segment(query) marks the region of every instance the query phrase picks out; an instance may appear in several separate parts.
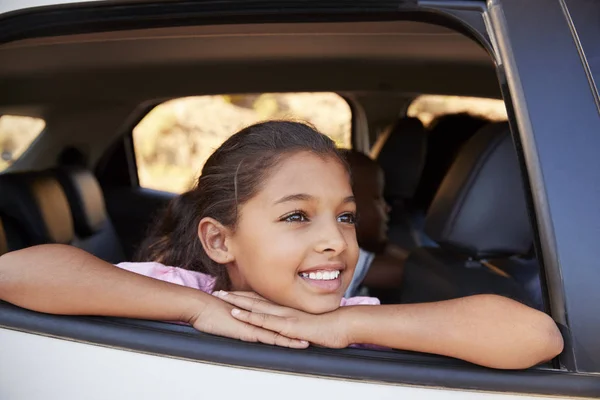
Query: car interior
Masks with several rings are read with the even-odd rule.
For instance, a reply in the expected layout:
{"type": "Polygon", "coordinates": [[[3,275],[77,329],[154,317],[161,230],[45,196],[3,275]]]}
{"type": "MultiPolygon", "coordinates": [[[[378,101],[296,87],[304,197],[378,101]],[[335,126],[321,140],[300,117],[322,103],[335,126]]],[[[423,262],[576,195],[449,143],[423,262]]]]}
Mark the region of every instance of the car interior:
{"type": "Polygon", "coordinates": [[[494,64],[486,49],[469,37],[443,26],[411,21],[218,25],[142,29],[26,39],[0,44],[0,114],[42,118],[47,125],[31,146],[0,175],[0,253],[46,243],[72,244],[112,263],[132,259],[153,218],[176,194],[142,187],[139,181],[132,130],[158,104],[180,97],[240,93],[334,92],[346,99],[352,111],[352,147],[372,156],[384,170],[386,201],[390,204],[389,241],[409,251],[401,287],[373,293],[385,303],[409,303],[435,301],[480,293],[493,293],[507,296],[539,309],[544,309],[542,269],[536,257],[526,184],[515,144],[517,134],[507,122],[470,118],[458,113],[447,116],[454,121],[426,124],[406,111],[419,95],[430,94],[502,99],[494,64]]]}

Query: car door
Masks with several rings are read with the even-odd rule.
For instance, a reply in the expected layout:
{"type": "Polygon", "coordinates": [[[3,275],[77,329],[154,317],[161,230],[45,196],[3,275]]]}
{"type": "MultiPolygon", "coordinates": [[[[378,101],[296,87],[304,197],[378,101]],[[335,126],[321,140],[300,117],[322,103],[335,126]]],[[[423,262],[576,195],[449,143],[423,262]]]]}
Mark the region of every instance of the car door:
{"type": "MultiPolygon", "coordinates": [[[[581,11],[577,2],[500,0],[488,2],[377,1],[373,2],[246,2],[215,3],[198,1],[117,3],[100,1],[83,5],[63,3],[59,8],[48,2],[7,3],[2,10],[11,14],[0,14],[0,42],[39,36],[127,28],[141,24],[200,23],[223,23],[224,17],[237,22],[265,21],[294,22],[309,20],[366,20],[416,18],[457,28],[486,47],[495,59],[530,197],[539,253],[544,262],[549,310],[562,329],[567,342],[564,353],[550,364],[523,371],[496,371],[441,357],[405,352],[382,352],[360,349],[333,350],[314,348],[298,351],[236,341],[198,333],[189,327],[156,322],[90,317],[55,316],[27,311],[0,301],[0,398],[33,398],[197,398],[201,396],[241,396],[260,399],[322,397],[353,399],[402,397],[440,399],[459,398],[600,397],[600,350],[596,333],[600,328],[600,316],[588,307],[599,302],[600,294],[594,289],[600,279],[594,250],[600,224],[599,193],[595,184],[600,165],[595,149],[600,144],[597,93],[593,90],[573,22],[566,11],[581,11]]],[[[10,88],[11,83],[0,79],[0,87],[10,88]]]]}
{"type": "Polygon", "coordinates": [[[598,92],[593,80],[594,70],[598,76],[596,49],[591,39],[598,30],[594,17],[600,10],[594,1],[522,2],[507,0],[500,2],[492,2],[489,12],[491,31],[495,39],[500,69],[506,80],[505,89],[512,97],[513,127],[519,130],[523,160],[527,168],[540,241],[540,248],[544,262],[552,315],[563,328],[568,344],[560,359],[561,366],[567,370],[593,373],[600,371],[600,349],[596,334],[600,323],[600,316],[590,310],[589,305],[597,302],[600,298],[595,286],[600,280],[600,272],[595,264],[600,212],[597,207],[599,169],[595,148],[598,143],[597,131],[600,126],[598,92]],[[587,40],[585,47],[578,32],[583,32],[587,40]],[[537,13],[541,18],[529,18],[537,13]]]}

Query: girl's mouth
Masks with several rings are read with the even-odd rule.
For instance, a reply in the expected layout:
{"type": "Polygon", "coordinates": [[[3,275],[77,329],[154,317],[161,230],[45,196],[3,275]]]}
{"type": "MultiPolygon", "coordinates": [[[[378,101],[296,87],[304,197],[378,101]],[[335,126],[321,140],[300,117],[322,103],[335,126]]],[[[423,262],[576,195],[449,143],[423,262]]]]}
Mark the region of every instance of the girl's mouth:
{"type": "Polygon", "coordinates": [[[329,280],[333,280],[338,278],[340,274],[340,270],[336,270],[330,271],[326,270],[324,271],[302,272],[300,274],[301,277],[306,278],[313,280],[321,280],[325,281],[329,280]]]}
{"type": "Polygon", "coordinates": [[[298,274],[301,279],[306,283],[312,287],[317,289],[323,293],[329,293],[337,291],[341,285],[341,270],[316,270],[309,272],[302,272],[298,274]]]}

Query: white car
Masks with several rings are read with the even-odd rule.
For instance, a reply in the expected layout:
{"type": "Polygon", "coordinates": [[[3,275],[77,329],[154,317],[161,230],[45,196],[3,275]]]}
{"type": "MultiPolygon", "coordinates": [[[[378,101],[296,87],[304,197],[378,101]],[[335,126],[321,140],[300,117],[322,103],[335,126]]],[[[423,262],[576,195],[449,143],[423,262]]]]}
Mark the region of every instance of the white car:
{"type": "MultiPolygon", "coordinates": [[[[385,164],[386,176],[397,177],[398,193],[387,194],[413,223],[419,215],[400,205],[418,205],[417,186],[431,184],[438,193],[431,208],[444,198],[446,209],[466,233],[458,239],[416,225],[408,228],[392,216],[390,232],[411,251],[404,286],[381,296],[387,302],[429,301],[445,295],[431,282],[419,287],[410,274],[451,267],[450,281],[462,288],[501,293],[504,289],[460,280],[464,269],[497,268],[559,324],[565,338],[565,352],[548,363],[523,371],[496,371],[445,357],[400,351],[313,348],[293,350],[211,336],[182,325],[150,321],[41,314],[0,302],[0,399],[197,399],[202,398],[285,399],[498,399],[600,397],[600,314],[593,306],[600,303],[599,241],[600,237],[600,101],[597,84],[600,80],[600,2],[581,0],[493,0],[485,1],[381,0],[261,1],[157,0],[103,1],[1,0],[0,5],[0,177],[0,252],[42,243],[71,243],[113,263],[131,258],[153,214],[176,194],[149,188],[141,171],[144,151],[132,131],[149,111],[168,100],[193,96],[229,95],[233,93],[334,93],[348,104],[348,145],[368,153],[375,146],[387,146],[394,162],[385,164]],[[510,126],[500,124],[509,144],[500,154],[487,141],[476,154],[441,146],[443,158],[467,160],[468,169],[449,168],[443,186],[435,182],[436,161],[427,161],[427,130],[422,126],[392,133],[383,128],[406,116],[416,97],[429,94],[504,99],[510,126]],[[43,121],[20,155],[12,144],[27,133],[2,127],[2,116],[32,117],[43,121]],[[402,146],[389,150],[390,135],[397,135],[402,146]]],[[[425,125],[443,104],[430,103],[419,112],[425,125]]],[[[460,127],[445,136],[451,139],[460,137],[460,127]]],[[[189,147],[164,143],[176,150],[189,147]]]]}

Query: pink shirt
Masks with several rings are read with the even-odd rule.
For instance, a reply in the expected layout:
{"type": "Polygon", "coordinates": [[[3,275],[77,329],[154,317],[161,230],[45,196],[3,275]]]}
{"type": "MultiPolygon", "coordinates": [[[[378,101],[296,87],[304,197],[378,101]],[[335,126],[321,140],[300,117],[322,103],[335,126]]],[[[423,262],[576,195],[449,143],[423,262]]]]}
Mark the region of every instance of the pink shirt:
{"type": "MultiPolygon", "coordinates": [[[[146,276],[164,281],[200,290],[207,293],[212,293],[215,282],[214,278],[205,274],[176,267],[166,266],[157,262],[123,262],[116,265],[117,267],[146,276]]],[[[352,297],[348,298],[342,298],[340,306],[369,305],[379,305],[380,301],[376,298],[370,297],[352,297]]]]}

